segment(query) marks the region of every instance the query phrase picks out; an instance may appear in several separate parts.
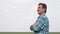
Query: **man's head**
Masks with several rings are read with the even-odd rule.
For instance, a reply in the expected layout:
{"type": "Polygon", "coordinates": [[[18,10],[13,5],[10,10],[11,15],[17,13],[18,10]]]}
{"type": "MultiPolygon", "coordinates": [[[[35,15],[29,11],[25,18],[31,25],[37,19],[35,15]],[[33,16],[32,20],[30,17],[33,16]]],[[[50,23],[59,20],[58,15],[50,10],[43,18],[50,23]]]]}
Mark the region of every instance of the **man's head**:
{"type": "Polygon", "coordinates": [[[41,13],[46,13],[47,7],[47,5],[43,3],[39,3],[38,6],[37,10],[39,15],[43,14],[41,13]]]}

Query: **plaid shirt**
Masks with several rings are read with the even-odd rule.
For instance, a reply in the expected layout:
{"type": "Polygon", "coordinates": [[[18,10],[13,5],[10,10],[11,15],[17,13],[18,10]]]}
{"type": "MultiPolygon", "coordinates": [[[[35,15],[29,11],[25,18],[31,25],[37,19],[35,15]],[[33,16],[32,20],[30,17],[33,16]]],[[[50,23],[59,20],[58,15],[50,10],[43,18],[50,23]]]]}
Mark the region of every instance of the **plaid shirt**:
{"type": "Polygon", "coordinates": [[[48,19],[45,15],[45,13],[42,14],[42,15],[37,18],[39,19],[37,19],[35,24],[32,28],[31,30],[34,31],[34,34],[49,34],[49,23],[48,19]]]}

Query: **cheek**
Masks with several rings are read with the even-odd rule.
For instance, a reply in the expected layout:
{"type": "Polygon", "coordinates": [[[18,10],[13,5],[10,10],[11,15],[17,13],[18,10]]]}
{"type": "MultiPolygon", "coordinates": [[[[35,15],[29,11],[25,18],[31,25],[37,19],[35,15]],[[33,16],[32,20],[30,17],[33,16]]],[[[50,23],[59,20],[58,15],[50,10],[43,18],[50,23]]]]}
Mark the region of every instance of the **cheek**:
{"type": "Polygon", "coordinates": [[[43,9],[41,8],[37,9],[40,11],[43,9]]]}
{"type": "Polygon", "coordinates": [[[37,9],[38,13],[41,13],[43,11],[41,9],[37,9]]]}
{"type": "Polygon", "coordinates": [[[38,10],[41,12],[44,10],[40,9],[38,10]]]}
{"type": "Polygon", "coordinates": [[[37,9],[38,13],[43,13],[41,12],[46,11],[41,8],[39,9],[40,8],[37,9]]]}

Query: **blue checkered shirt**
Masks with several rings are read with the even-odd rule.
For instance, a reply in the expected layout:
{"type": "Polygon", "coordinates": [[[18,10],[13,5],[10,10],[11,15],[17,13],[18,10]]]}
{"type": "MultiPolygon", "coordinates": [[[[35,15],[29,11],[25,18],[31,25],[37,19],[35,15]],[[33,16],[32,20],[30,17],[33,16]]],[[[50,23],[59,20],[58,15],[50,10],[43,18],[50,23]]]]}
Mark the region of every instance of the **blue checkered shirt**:
{"type": "Polygon", "coordinates": [[[35,23],[37,25],[33,26],[32,31],[34,31],[34,34],[49,34],[49,23],[48,19],[45,15],[45,13],[44,13],[38,17],[35,23]]]}

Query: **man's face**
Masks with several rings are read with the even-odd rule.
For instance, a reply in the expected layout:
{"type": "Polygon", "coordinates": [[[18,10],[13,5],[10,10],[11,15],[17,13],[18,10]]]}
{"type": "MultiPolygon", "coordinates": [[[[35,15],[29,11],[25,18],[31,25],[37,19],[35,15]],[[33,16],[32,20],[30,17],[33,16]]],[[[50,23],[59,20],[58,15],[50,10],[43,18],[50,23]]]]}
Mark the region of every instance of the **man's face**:
{"type": "Polygon", "coordinates": [[[39,15],[40,15],[45,12],[45,9],[41,6],[43,5],[39,5],[37,9],[39,15]]]}

